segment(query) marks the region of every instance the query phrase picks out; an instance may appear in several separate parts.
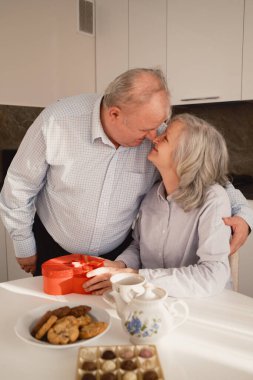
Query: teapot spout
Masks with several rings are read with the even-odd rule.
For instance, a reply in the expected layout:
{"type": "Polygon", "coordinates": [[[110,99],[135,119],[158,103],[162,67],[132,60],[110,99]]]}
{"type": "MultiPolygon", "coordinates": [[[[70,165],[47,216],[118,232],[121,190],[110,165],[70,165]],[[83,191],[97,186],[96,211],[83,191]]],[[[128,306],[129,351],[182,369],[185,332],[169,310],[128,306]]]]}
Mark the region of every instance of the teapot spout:
{"type": "Polygon", "coordinates": [[[119,316],[122,319],[124,315],[125,309],[125,308],[127,304],[122,298],[120,294],[116,291],[114,289],[111,293],[115,301],[116,305],[116,309],[119,316]]]}

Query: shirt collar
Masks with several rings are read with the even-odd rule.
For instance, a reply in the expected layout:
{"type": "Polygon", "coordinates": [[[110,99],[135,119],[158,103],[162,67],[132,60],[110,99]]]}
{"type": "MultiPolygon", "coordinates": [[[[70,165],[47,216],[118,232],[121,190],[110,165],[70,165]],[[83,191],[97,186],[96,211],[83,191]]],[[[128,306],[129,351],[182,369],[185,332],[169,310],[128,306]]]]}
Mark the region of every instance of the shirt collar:
{"type": "Polygon", "coordinates": [[[105,133],[103,128],[102,125],[100,117],[100,109],[103,96],[101,96],[96,100],[92,114],[92,143],[94,143],[96,139],[101,139],[103,143],[114,147],[114,145],[113,144],[105,133]]]}
{"type": "Polygon", "coordinates": [[[165,199],[166,201],[166,193],[165,188],[163,182],[164,181],[161,181],[157,189],[157,194],[158,198],[164,201],[165,199]]]}
{"type": "Polygon", "coordinates": [[[167,195],[165,187],[163,182],[162,180],[157,189],[157,195],[160,200],[170,202],[172,200],[172,196],[171,195],[167,195]]]}

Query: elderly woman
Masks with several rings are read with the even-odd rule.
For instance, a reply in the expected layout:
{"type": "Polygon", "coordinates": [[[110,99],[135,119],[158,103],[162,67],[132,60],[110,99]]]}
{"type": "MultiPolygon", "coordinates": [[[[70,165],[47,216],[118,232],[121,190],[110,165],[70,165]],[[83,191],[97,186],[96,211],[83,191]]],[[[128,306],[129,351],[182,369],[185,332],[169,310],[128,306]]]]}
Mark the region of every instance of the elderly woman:
{"type": "MultiPolygon", "coordinates": [[[[112,273],[123,272],[138,272],[155,285],[165,288],[170,296],[181,297],[206,296],[217,294],[223,290],[230,280],[230,270],[228,258],[230,250],[230,228],[224,224],[223,218],[231,215],[231,206],[226,192],[223,187],[227,180],[228,153],[224,139],[216,129],[203,120],[188,114],[184,114],[173,117],[165,133],[154,140],[154,146],[148,157],[160,172],[162,178],[162,182],[155,184],[142,203],[139,214],[133,233],[133,242],[114,262],[106,261],[107,273],[101,274],[90,280],[87,284],[89,290],[96,294],[101,294],[110,287],[109,279],[112,273]]],[[[92,271],[89,276],[94,276],[97,272],[92,271]]]]}

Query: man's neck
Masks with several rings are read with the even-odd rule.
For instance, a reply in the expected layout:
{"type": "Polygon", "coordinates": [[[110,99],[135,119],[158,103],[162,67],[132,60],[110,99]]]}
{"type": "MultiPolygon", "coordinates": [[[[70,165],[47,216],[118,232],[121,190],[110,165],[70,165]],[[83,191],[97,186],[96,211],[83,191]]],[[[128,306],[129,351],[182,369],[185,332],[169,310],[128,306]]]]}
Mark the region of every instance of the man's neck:
{"type": "Polygon", "coordinates": [[[114,140],[110,132],[110,124],[108,116],[106,107],[103,106],[103,103],[101,103],[100,110],[100,119],[102,127],[104,131],[104,132],[110,140],[114,145],[116,149],[118,149],[120,145],[114,140]]]}

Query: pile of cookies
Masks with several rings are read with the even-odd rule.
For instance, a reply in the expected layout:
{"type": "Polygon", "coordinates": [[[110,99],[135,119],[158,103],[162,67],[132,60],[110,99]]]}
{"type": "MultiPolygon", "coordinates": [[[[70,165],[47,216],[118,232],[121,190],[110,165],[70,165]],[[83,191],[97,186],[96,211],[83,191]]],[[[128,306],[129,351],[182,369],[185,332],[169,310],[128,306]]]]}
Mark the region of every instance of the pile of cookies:
{"type": "Polygon", "coordinates": [[[35,339],[45,341],[52,344],[61,345],[73,343],[81,339],[88,339],[100,334],[107,328],[108,324],[105,322],[99,321],[95,321],[88,312],[91,310],[91,307],[84,305],[80,305],[71,308],[67,306],[61,307],[54,310],[49,310],[38,320],[32,328],[31,333],[35,339]]]}
{"type": "Polygon", "coordinates": [[[120,346],[106,346],[80,347],[79,352],[77,366],[76,380],[164,380],[163,374],[155,345],[135,345],[124,345],[120,346]]]}

